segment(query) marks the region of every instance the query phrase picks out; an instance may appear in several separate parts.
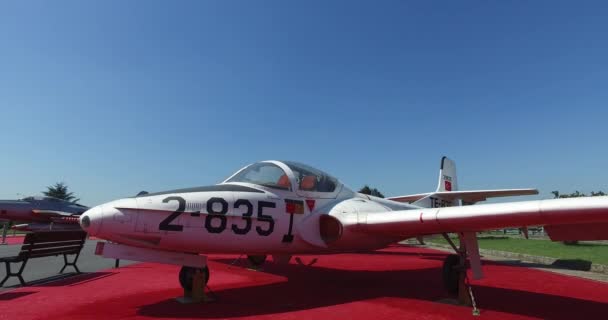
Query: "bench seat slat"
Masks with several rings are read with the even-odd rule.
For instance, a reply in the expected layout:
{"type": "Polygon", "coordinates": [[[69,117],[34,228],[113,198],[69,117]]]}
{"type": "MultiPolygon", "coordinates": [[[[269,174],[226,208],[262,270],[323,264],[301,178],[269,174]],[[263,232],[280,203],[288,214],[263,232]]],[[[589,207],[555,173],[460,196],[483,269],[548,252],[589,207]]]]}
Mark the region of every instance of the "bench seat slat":
{"type": "Polygon", "coordinates": [[[19,255],[26,255],[36,253],[45,252],[51,250],[77,250],[81,249],[81,245],[70,245],[68,246],[61,246],[53,247],[41,248],[33,250],[23,250],[19,252],[19,255]]]}
{"type": "Polygon", "coordinates": [[[16,262],[25,260],[26,258],[19,256],[13,256],[9,257],[4,257],[0,258],[0,262],[16,262]]]}
{"type": "Polygon", "coordinates": [[[42,248],[34,250],[23,250],[19,252],[19,255],[24,255],[49,251],[50,250],[77,250],[81,249],[81,245],[71,245],[67,246],[60,246],[54,247],[42,248]]]}
{"type": "Polygon", "coordinates": [[[53,248],[34,251],[31,252],[26,255],[22,255],[30,258],[39,257],[52,256],[62,254],[75,254],[79,252],[81,248],[77,247],[73,247],[75,248],[53,248]]]}
{"type": "Polygon", "coordinates": [[[48,231],[46,232],[40,232],[28,233],[24,240],[24,244],[31,243],[43,242],[58,241],[72,240],[79,239],[86,239],[86,232],[80,231],[59,231],[61,232],[53,231],[48,231]]]}
{"type": "Polygon", "coordinates": [[[72,241],[50,242],[38,243],[30,244],[26,244],[22,245],[21,249],[22,251],[33,250],[48,248],[77,245],[80,246],[83,242],[83,240],[70,240],[72,241]]]}

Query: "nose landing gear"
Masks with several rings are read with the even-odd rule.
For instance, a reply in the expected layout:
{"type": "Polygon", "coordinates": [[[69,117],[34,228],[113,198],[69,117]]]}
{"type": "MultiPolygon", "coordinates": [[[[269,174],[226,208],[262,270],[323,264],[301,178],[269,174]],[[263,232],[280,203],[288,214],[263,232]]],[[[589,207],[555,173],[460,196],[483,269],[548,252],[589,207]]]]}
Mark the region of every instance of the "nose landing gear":
{"type": "Polygon", "coordinates": [[[179,273],[179,280],[180,284],[184,290],[184,296],[176,299],[182,303],[191,303],[206,302],[207,298],[205,294],[205,289],[209,279],[209,269],[207,266],[200,268],[191,267],[187,266],[183,266],[179,273]]]}
{"type": "Polygon", "coordinates": [[[265,255],[247,255],[247,258],[251,267],[251,268],[256,270],[262,267],[262,266],[265,262],[267,258],[267,256],[265,255]]]}
{"type": "Polygon", "coordinates": [[[184,290],[192,291],[194,284],[195,277],[197,277],[197,273],[200,273],[202,278],[198,280],[202,283],[198,283],[199,286],[205,287],[209,279],[209,271],[208,267],[198,268],[183,266],[179,273],[179,280],[180,284],[184,290]]]}

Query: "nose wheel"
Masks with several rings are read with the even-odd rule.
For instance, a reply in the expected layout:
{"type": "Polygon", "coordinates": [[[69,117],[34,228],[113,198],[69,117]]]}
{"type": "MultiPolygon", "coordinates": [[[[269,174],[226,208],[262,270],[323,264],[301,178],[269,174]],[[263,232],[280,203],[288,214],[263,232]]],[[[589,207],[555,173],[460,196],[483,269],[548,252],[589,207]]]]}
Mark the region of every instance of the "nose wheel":
{"type": "Polygon", "coordinates": [[[188,292],[192,292],[194,288],[204,291],[209,279],[209,271],[208,267],[198,268],[183,266],[179,273],[179,280],[180,284],[184,290],[188,292]],[[198,273],[202,276],[200,278],[196,278],[198,273]]]}

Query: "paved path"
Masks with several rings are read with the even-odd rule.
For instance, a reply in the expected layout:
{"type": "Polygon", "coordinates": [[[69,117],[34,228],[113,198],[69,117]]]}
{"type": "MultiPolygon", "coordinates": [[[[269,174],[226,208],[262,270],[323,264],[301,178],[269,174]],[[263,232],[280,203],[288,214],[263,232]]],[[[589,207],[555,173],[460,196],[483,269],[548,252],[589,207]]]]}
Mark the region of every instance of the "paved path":
{"type": "MultiPolygon", "coordinates": [[[[68,277],[75,274],[73,267],[67,267],[64,276],[58,273],[63,266],[63,256],[47,257],[32,259],[29,260],[22,275],[25,281],[29,283],[37,283],[49,281],[64,277],[68,277]]],[[[95,248],[98,241],[92,240],[87,240],[82,250],[77,264],[82,273],[97,271],[114,267],[115,260],[109,259],[94,255],[95,248]]],[[[0,246],[0,257],[12,256],[17,255],[21,247],[20,243],[15,245],[6,245],[0,246]]],[[[20,285],[18,278],[12,276],[0,289],[1,291],[13,288],[20,285]]],[[[4,263],[0,267],[0,281],[6,274],[4,263]]],[[[120,262],[121,266],[134,263],[133,261],[121,261],[120,262]]],[[[12,264],[11,268],[14,271],[18,270],[19,264],[12,264]]],[[[73,258],[73,256],[68,256],[68,258],[73,258]]]]}

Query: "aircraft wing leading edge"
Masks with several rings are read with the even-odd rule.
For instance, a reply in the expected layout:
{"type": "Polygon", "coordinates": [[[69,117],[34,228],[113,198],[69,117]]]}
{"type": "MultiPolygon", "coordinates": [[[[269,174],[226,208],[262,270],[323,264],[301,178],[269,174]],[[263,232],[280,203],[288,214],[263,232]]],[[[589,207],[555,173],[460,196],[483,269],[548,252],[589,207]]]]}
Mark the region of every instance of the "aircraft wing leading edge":
{"type": "Polygon", "coordinates": [[[511,227],[534,226],[539,225],[548,226],[549,236],[555,235],[551,240],[559,240],[577,236],[577,234],[585,234],[587,227],[594,225],[593,233],[587,233],[588,240],[608,240],[608,197],[586,197],[578,198],[544,200],[488,204],[456,207],[424,208],[399,211],[368,213],[364,223],[359,225],[359,230],[368,233],[409,237],[412,236],[453,232],[473,232],[511,227]]]}

